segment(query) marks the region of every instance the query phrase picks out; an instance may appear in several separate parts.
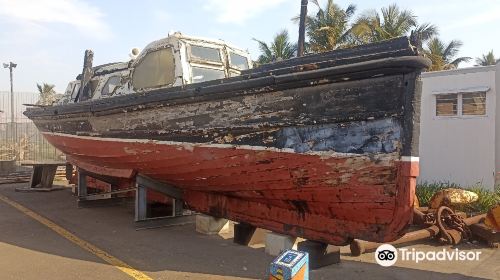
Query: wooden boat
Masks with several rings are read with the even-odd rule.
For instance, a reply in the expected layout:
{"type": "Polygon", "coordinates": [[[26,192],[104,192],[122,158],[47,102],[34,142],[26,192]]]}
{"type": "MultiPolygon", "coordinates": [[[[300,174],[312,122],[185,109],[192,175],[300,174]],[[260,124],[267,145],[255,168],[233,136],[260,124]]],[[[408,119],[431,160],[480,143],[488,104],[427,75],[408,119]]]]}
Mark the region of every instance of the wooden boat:
{"type": "MultiPolygon", "coordinates": [[[[377,242],[392,241],[402,235],[411,218],[418,165],[419,116],[420,112],[420,71],[431,63],[420,55],[408,38],[404,37],[378,43],[286,60],[251,69],[241,69],[241,75],[233,77],[226,72],[226,78],[203,82],[140,90],[121,95],[38,108],[29,108],[25,113],[35,124],[49,142],[65,153],[71,163],[89,172],[108,176],[125,177],[129,174],[141,174],[177,187],[183,191],[183,198],[189,208],[212,216],[223,217],[281,233],[336,245],[346,244],[354,238],[377,242]]],[[[128,65],[132,79],[141,59],[141,55],[128,65]]],[[[85,70],[80,79],[84,89],[91,78],[85,70]]],[[[157,50],[162,48],[161,44],[153,44],[157,50]]],[[[122,65],[118,70],[128,72],[122,65]]],[[[114,72],[100,70],[108,75],[114,72]]]]}

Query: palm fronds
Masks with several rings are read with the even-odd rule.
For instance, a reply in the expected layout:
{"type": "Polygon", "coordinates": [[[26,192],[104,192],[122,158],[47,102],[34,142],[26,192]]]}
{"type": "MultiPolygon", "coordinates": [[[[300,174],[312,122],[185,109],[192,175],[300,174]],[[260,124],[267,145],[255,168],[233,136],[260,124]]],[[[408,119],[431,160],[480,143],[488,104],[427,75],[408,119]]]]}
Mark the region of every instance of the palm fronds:
{"type": "Polygon", "coordinates": [[[476,66],[484,66],[495,65],[495,64],[500,62],[500,59],[496,59],[494,54],[492,49],[491,51],[486,54],[487,55],[483,54],[482,57],[476,58],[476,66]]]}
{"type": "Polygon", "coordinates": [[[412,30],[417,33],[419,37],[423,42],[438,34],[438,30],[436,26],[429,23],[418,24],[417,17],[409,10],[400,9],[397,4],[393,4],[382,8],[379,14],[376,10],[369,10],[365,12],[357,18],[353,25],[352,30],[353,35],[358,43],[369,43],[376,42],[393,38],[408,35],[412,30]]]}
{"type": "Polygon", "coordinates": [[[286,30],[282,30],[275,35],[272,42],[268,45],[266,42],[253,38],[259,45],[259,49],[261,53],[258,59],[258,63],[262,64],[267,63],[278,61],[291,58],[296,54],[297,49],[297,45],[290,42],[288,33],[286,30]]]}
{"type": "Polygon", "coordinates": [[[56,85],[51,84],[43,83],[43,85],[37,84],[37,86],[40,96],[39,100],[36,104],[43,105],[52,105],[57,99],[57,95],[54,89],[56,85]]]}
{"type": "Polygon", "coordinates": [[[456,57],[462,45],[463,45],[461,41],[457,40],[453,40],[448,43],[444,42],[437,37],[432,37],[426,46],[428,47],[424,50],[424,54],[432,61],[432,65],[429,71],[438,71],[443,70],[456,69],[460,63],[470,61],[471,57],[456,57]]]}

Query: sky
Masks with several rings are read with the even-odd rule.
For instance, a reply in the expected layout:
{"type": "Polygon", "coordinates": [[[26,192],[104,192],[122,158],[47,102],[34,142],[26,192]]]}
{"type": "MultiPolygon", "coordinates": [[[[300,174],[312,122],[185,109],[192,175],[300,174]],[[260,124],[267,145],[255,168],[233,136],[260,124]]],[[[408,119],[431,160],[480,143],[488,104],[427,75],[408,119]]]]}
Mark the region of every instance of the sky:
{"type": "MultiPolygon", "coordinates": [[[[84,49],[92,49],[94,53],[94,65],[127,60],[131,49],[135,47],[142,48],[151,41],[167,36],[170,31],[179,31],[184,34],[224,40],[250,52],[253,58],[259,57],[258,45],[252,38],[269,42],[276,33],[286,28],[295,42],[299,27],[290,20],[299,13],[301,0],[186,0],[182,1],[164,0],[144,0],[140,1],[116,0],[103,1],[93,0],[0,0],[0,62],[12,61],[18,64],[14,72],[14,91],[36,91],[36,83],[44,82],[56,85],[56,91],[63,92],[68,82],[82,71],[84,49]]],[[[447,41],[459,38],[464,44],[459,55],[475,57],[492,50],[500,57],[500,0],[461,0],[447,1],[425,0],[399,0],[398,6],[412,10],[420,23],[429,22],[438,26],[441,38],[447,41]]],[[[395,2],[384,0],[375,1],[363,0],[356,1],[336,0],[337,4],[344,8],[351,3],[357,6],[357,15],[368,9],[379,9],[395,2]]],[[[10,90],[8,69],[0,68],[0,91],[10,90]]],[[[312,15],[316,10],[310,1],[309,11],[312,15]]],[[[474,66],[472,62],[461,66],[474,66]]],[[[319,0],[323,6],[327,0],[319,0]]]]}

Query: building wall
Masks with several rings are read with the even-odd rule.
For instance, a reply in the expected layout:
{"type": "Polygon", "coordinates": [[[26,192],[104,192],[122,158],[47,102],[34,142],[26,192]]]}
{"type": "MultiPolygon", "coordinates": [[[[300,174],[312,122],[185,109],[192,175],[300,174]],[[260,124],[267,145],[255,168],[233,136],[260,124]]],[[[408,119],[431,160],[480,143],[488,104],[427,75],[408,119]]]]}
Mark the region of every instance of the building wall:
{"type": "MultiPolygon", "coordinates": [[[[499,177],[500,171],[500,113],[497,113],[495,119],[495,143],[497,143],[495,149],[495,164],[496,168],[495,185],[499,185],[500,183],[500,175],[499,177]]],[[[497,110],[500,110],[500,62],[496,64],[495,83],[497,87],[497,91],[496,106],[497,110]]]]}
{"type": "Polygon", "coordinates": [[[420,173],[419,182],[447,182],[454,183],[464,186],[470,186],[480,184],[487,188],[492,189],[495,184],[495,174],[500,162],[495,160],[495,154],[500,153],[496,148],[495,143],[498,138],[495,125],[500,123],[495,121],[499,117],[496,113],[497,104],[495,79],[500,79],[496,70],[497,66],[491,66],[427,73],[422,74],[423,81],[421,115],[420,147],[420,173]],[[486,94],[486,116],[466,116],[446,117],[436,116],[436,94],[446,92],[458,92],[481,87],[490,87],[486,94]]]}

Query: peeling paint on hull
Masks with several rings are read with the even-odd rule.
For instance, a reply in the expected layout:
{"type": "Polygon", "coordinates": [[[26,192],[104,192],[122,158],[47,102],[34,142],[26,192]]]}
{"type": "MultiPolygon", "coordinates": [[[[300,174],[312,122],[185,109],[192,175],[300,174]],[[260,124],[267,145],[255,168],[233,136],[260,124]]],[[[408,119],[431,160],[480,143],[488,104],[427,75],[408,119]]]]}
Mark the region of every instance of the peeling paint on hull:
{"type": "Polygon", "coordinates": [[[420,71],[429,65],[429,61],[421,57],[405,37],[390,41],[293,59],[246,71],[241,76],[178,87],[167,88],[91,101],[43,108],[32,108],[24,112],[51,143],[65,153],[70,162],[89,172],[116,177],[139,173],[180,188],[184,193],[184,199],[191,209],[219,217],[223,217],[282,233],[337,245],[345,244],[354,238],[377,242],[391,241],[402,235],[411,218],[416,176],[418,172],[418,149],[420,105],[420,71]]]}
{"type": "Polygon", "coordinates": [[[197,145],[160,141],[122,140],[44,133],[48,141],[68,155],[68,160],[74,164],[103,175],[114,176],[117,171],[131,170],[174,185],[183,190],[186,203],[191,209],[212,215],[250,223],[278,232],[295,235],[332,244],[344,244],[353,238],[378,241],[385,241],[397,238],[411,217],[415,179],[418,174],[418,163],[414,161],[401,161],[397,154],[379,154],[369,157],[365,155],[320,153],[302,154],[274,149],[255,149],[225,145],[197,145]]]}

